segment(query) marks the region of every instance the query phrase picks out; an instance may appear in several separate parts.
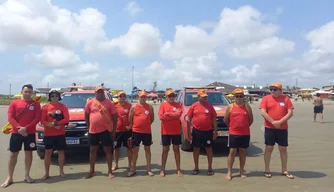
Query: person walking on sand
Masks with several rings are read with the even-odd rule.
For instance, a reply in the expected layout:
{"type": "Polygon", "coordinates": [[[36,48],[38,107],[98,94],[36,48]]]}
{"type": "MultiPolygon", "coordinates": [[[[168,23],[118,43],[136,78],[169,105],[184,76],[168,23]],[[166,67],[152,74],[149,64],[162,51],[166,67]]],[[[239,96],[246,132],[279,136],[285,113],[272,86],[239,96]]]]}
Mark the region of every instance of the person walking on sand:
{"type": "Polygon", "coordinates": [[[319,93],[317,93],[316,96],[313,101],[314,107],[314,122],[316,122],[316,118],[318,113],[320,116],[321,123],[323,123],[323,110],[324,108],[323,103],[323,99],[321,98],[321,94],[319,93]]]}
{"type": "Polygon", "coordinates": [[[226,108],[224,119],[225,123],[229,126],[229,143],[228,143],[230,150],[228,158],[228,172],[226,178],[229,182],[232,178],[232,169],[236,153],[239,148],[240,173],[241,178],[247,178],[244,168],[246,160],[246,150],[249,146],[250,140],[250,127],[253,122],[253,115],[251,107],[244,101],[244,97],[245,97],[243,89],[237,88],[233,92],[235,102],[230,105],[226,108]]]}
{"type": "Polygon", "coordinates": [[[100,143],[102,144],[106,157],[108,168],[108,177],[112,180],[115,176],[112,171],[112,163],[113,137],[115,136],[117,121],[117,112],[114,104],[112,101],[105,98],[105,90],[103,86],[99,86],[95,88],[95,98],[88,100],[85,107],[85,117],[89,132],[88,138],[90,145],[90,170],[88,174],[85,178],[88,179],[95,176],[95,166],[98,148],[100,143]]]}
{"type": "Polygon", "coordinates": [[[282,166],[282,175],[290,179],[294,179],[294,176],[287,171],[287,162],[288,156],[287,152],[288,142],[288,121],[293,115],[293,111],[294,107],[289,97],[282,94],[282,84],[278,83],[274,83],[269,87],[271,94],[264,97],[263,98],[260,104],[261,115],[263,116],[264,120],[265,134],[264,132],[265,142],[265,150],[264,155],[265,167],[265,171],[264,175],[267,179],[272,177],[269,165],[270,165],[271,155],[274,148],[275,143],[277,143],[280,154],[282,166]]]}
{"type": "Polygon", "coordinates": [[[50,178],[49,173],[50,166],[51,162],[51,157],[54,150],[58,150],[59,177],[65,177],[64,168],[65,155],[64,151],[66,147],[65,125],[69,123],[69,112],[67,106],[59,102],[61,100],[60,93],[55,90],[51,90],[48,95],[48,99],[49,103],[43,106],[41,116],[41,123],[44,127],[44,137],[43,142],[45,146],[46,151],[45,152],[44,167],[45,165],[45,174],[42,178],[42,180],[46,180],[46,179],[50,178]]]}
{"type": "Polygon", "coordinates": [[[114,157],[115,163],[113,169],[113,171],[119,169],[118,164],[120,151],[120,147],[123,146],[127,148],[128,164],[128,168],[131,169],[132,155],[132,146],[128,146],[128,139],[132,137],[132,133],[131,128],[129,122],[129,115],[132,105],[131,103],[126,102],[126,93],[122,91],[118,93],[118,97],[119,101],[116,105],[115,104],[118,115],[116,133],[115,140],[114,153],[114,157]]]}
{"type": "Polygon", "coordinates": [[[198,98],[198,102],[192,104],[187,114],[187,125],[188,135],[191,140],[193,148],[194,148],[193,153],[194,163],[195,167],[191,173],[196,176],[199,172],[199,156],[201,147],[205,147],[207,153],[208,165],[208,170],[207,175],[214,175],[214,172],[212,168],[213,153],[212,149],[212,145],[214,141],[217,137],[217,123],[216,118],[217,114],[214,108],[207,100],[208,95],[207,95],[206,91],[201,89],[197,93],[198,98]],[[190,131],[192,126],[192,132],[190,131]]]}
{"type": "Polygon", "coordinates": [[[152,138],[151,125],[154,121],[154,111],[152,106],[146,103],[147,99],[147,95],[146,91],[139,91],[138,95],[139,97],[139,103],[132,107],[130,111],[129,119],[130,125],[132,128],[133,135],[132,136],[132,145],[133,149],[132,160],[132,167],[130,171],[126,176],[130,177],[136,174],[136,165],[138,157],[139,147],[141,143],[144,145],[145,154],[147,166],[147,175],[152,177],[155,174],[151,170],[151,152],[152,138]]]}
{"type": "Polygon", "coordinates": [[[10,156],[8,164],[8,176],[5,182],[1,184],[1,188],[5,188],[13,184],[13,177],[14,171],[16,166],[19,153],[22,148],[22,144],[24,145],[25,157],[25,174],[24,181],[27,183],[33,183],[36,181],[30,177],[30,171],[32,163],[33,157],[33,153],[36,149],[36,138],[35,136],[37,123],[40,121],[41,109],[39,102],[32,100],[33,88],[32,84],[26,84],[21,88],[22,98],[14,100],[10,103],[8,110],[8,120],[12,127],[12,132],[10,138],[9,146],[10,156]]]}
{"type": "Polygon", "coordinates": [[[172,143],[177,170],[178,176],[183,176],[180,166],[180,144],[182,143],[181,139],[180,118],[183,112],[181,105],[175,101],[176,93],[171,89],[166,91],[165,96],[167,101],[160,105],[158,116],[161,121],[161,128],[162,152],[162,161],[160,175],[161,177],[165,177],[165,171],[166,163],[170,146],[172,143]]]}

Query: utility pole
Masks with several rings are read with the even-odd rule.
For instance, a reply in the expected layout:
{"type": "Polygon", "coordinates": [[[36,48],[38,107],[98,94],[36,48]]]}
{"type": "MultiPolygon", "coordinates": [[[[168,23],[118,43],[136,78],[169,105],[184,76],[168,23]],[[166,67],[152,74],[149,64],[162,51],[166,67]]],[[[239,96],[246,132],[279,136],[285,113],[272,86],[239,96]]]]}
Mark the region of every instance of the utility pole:
{"type": "Polygon", "coordinates": [[[295,87],[296,85],[296,89],[298,89],[298,77],[296,77],[295,80],[296,80],[295,85],[296,83],[295,87]]]}
{"type": "Polygon", "coordinates": [[[47,88],[49,88],[49,82],[47,82],[47,88]]]}
{"type": "Polygon", "coordinates": [[[9,98],[11,95],[11,87],[12,85],[10,83],[9,88],[9,98]]]}
{"type": "Polygon", "coordinates": [[[133,102],[133,97],[132,93],[133,95],[134,81],[134,65],[132,68],[132,81],[131,94],[131,102],[133,102]]]}

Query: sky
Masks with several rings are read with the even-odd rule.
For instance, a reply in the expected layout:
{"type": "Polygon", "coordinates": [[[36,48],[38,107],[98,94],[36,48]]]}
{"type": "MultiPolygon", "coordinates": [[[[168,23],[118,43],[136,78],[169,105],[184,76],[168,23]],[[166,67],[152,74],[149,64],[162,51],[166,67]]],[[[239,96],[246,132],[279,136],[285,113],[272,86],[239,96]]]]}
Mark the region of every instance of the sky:
{"type": "Polygon", "coordinates": [[[135,87],[150,90],[156,80],[158,89],[172,88],[176,89],[192,85],[204,85],[217,81],[239,86],[265,86],[274,82],[281,82],[284,87],[297,85],[304,88],[319,87],[334,83],[334,13],[331,9],[334,5],[334,1],[325,0],[319,1],[273,1],[261,0],[245,1],[239,0],[229,1],[225,0],[195,1],[185,0],[181,1],[171,0],[167,1],[145,0],[130,1],[122,0],[28,0],[0,0],[0,56],[1,66],[0,93],[6,94],[19,92],[23,84],[30,83],[36,88],[47,87],[67,87],[73,83],[90,86],[104,83],[106,87],[130,91],[132,86],[132,73],[135,87]]]}

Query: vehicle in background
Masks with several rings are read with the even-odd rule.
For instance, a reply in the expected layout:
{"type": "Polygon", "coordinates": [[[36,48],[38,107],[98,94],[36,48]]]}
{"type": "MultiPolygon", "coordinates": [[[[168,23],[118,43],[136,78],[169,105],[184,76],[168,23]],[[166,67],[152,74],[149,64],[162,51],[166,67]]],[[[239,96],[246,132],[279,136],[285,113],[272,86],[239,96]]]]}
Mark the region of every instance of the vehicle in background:
{"type": "MultiPolygon", "coordinates": [[[[80,149],[89,151],[88,136],[88,129],[86,124],[85,117],[84,108],[88,99],[95,97],[95,93],[92,87],[87,87],[81,86],[79,90],[73,87],[68,92],[64,92],[61,96],[62,100],[60,102],[64,104],[68,107],[69,111],[70,119],[69,124],[65,126],[66,140],[67,146],[66,150],[72,150],[74,151],[80,149]]],[[[44,159],[45,153],[45,147],[43,142],[44,134],[44,126],[38,123],[36,127],[36,139],[37,153],[40,159],[44,159]]],[[[109,91],[105,91],[105,95],[107,99],[112,100],[111,95],[109,91]]]]}
{"type": "MultiPolygon", "coordinates": [[[[214,108],[217,113],[217,123],[218,135],[216,141],[215,139],[215,144],[224,144],[224,146],[227,146],[228,140],[228,132],[229,128],[224,121],[224,116],[226,107],[230,104],[230,101],[225,97],[223,93],[215,89],[215,87],[209,86],[200,87],[194,86],[184,87],[177,95],[176,102],[180,103],[183,109],[183,113],[180,119],[180,125],[182,132],[182,142],[181,149],[184,151],[189,151],[193,149],[190,142],[190,138],[188,137],[187,126],[187,114],[189,109],[192,104],[198,101],[197,91],[201,89],[207,90],[208,98],[208,102],[212,104],[214,108]]],[[[192,126],[190,131],[192,132],[192,126]]]]}

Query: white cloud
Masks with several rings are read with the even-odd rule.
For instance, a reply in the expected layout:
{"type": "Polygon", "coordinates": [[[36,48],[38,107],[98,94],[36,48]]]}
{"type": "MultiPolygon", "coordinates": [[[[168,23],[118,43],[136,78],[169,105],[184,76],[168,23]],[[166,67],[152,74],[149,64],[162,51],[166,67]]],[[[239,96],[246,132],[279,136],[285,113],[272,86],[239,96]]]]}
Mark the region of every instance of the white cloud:
{"type": "Polygon", "coordinates": [[[25,60],[28,62],[32,63],[37,64],[43,67],[58,68],[64,68],[78,64],[80,61],[80,59],[78,55],[74,53],[74,51],[60,47],[53,47],[47,46],[42,49],[42,53],[38,54],[32,53],[25,56],[25,60]]]}
{"type": "Polygon", "coordinates": [[[161,42],[159,29],[147,23],[133,23],[130,27],[127,33],[117,38],[113,39],[109,41],[102,41],[95,44],[87,45],[85,47],[85,51],[91,54],[107,53],[112,51],[119,50],[123,54],[130,57],[140,57],[151,56],[159,53],[162,42],[161,42]]]}
{"type": "Polygon", "coordinates": [[[136,1],[131,1],[126,5],[125,10],[132,16],[138,16],[143,10],[136,1]]]}
{"type": "Polygon", "coordinates": [[[269,23],[265,23],[263,14],[252,7],[248,6],[244,6],[235,10],[227,8],[223,9],[220,16],[220,20],[213,26],[212,33],[207,32],[203,26],[176,26],[176,31],[173,42],[167,40],[162,48],[161,55],[164,58],[180,58],[188,56],[196,56],[205,54],[209,52],[221,52],[222,49],[231,56],[238,58],[246,58],[251,59],[275,56],[280,56],[294,51],[294,42],[277,37],[279,30],[279,26],[269,23]]]}

